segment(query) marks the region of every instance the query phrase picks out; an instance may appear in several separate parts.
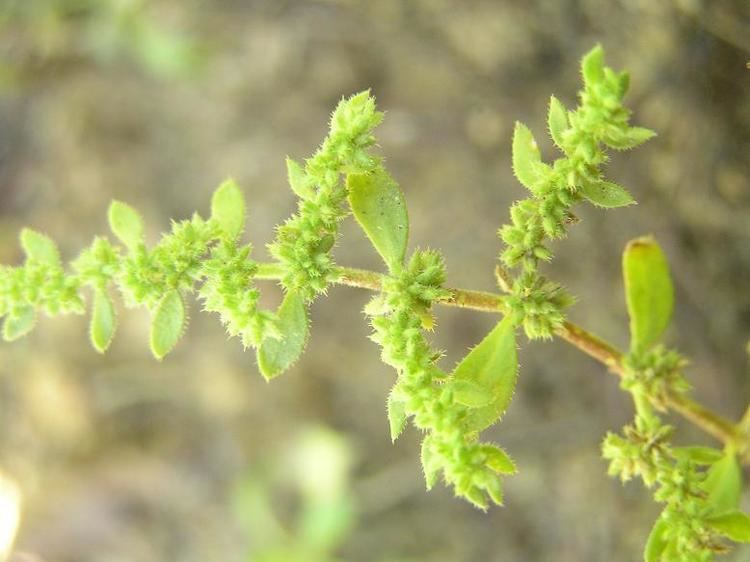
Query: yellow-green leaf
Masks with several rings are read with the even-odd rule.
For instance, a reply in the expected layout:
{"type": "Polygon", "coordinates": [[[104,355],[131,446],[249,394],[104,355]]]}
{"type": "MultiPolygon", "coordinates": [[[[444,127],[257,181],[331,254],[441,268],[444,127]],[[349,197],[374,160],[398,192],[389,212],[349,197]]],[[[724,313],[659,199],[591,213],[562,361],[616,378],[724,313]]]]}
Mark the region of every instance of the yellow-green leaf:
{"type": "Polygon", "coordinates": [[[387,413],[389,422],[391,438],[394,442],[402,432],[406,424],[407,418],[405,403],[393,396],[392,392],[387,399],[387,413]]]}
{"type": "Polygon", "coordinates": [[[707,501],[715,513],[720,513],[738,508],[742,489],[742,472],[736,455],[731,451],[727,451],[722,458],[713,464],[709,469],[703,486],[708,495],[707,501]]]}
{"type": "Polygon", "coordinates": [[[160,301],[153,314],[151,324],[150,346],[153,354],[157,359],[161,359],[172,350],[183,334],[186,320],[185,307],[182,297],[178,290],[171,290],[160,301]]]}
{"type": "Polygon", "coordinates": [[[750,516],[740,511],[732,511],[711,517],[707,520],[708,524],[715,530],[722,535],[738,543],[746,543],[750,542],[750,516]]]}
{"type": "Polygon", "coordinates": [[[135,251],[144,239],[144,230],[143,221],[139,213],[129,205],[119,201],[113,201],[110,205],[108,213],[108,217],[111,230],[122,243],[131,251],[135,251]]]}
{"type": "Polygon", "coordinates": [[[669,324],[673,309],[673,288],[668,265],[666,258],[660,247],[652,237],[643,237],[629,242],[623,255],[623,270],[626,298],[630,319],[631,351],[641,351],[658,342],[669,324]]]}
{"type": "Polygon", "coordinates": [[[240,189],[234,180],[229,179],[225,181],[217,188],[212,197],[211,206],[211,216],[219,226],[224,234],[231,239],[236,239],[242,232],[244,228],[246,212],[244,198],[240,189]]]}
{"type": "Polygon", "coordinates": [[[105,290],[97,289],[95,293],[89,333],[91,341],[95,349],[101,353],[105,352],[109,346],[113,338],[116,329],[117,319],[115,308],[109,296],[105,290]]]}
{"type": "Polygon", "coordinates": [[[399,269],[403,262],[407,246],[409,225],[405,200],[399,186],[384,169],[378,168],[374,173],[348,175],[347,182],[350,205],[356,219],[391,271],[399,269]]]}
{"type": "Polygon", "coordinates": [[[506,316],[458,365],[453,372],[450,384],[456,401],[471,408],[466,417],[466,427],[468,431],[480,431],[495,422],[505,411],[511,400],[517,380],[518,366],[515,333],[515,327],[510,316],[506,316]]]}
{"type": "Polygon", "coordinates": [[[28,334],[34,328],[36,321],[36,313],[33,307],[28,306],[12,310],[6,317],[3,326],[3,339],[8,342],[14,341],[28,334]]]}
{"type": "Polygon", "coordinates": [[[562,149],[563,147],[563,134],[569,127],[567,111],[562,103],[554,95],[550,99],[548,114],[548,126],[551,137],[557,146],[562,149]]]}
{"type": "Polygon", "coordinates": [[[301,198],[306,200],[310,200],[315,196],[313,185],[307,174],[302,166],[291,158],[287,157],[286,161],[288,181],[290,186],[296,195],[301,198]]]}
{"type": "Polygon", "coordinates": [[[281,374],[293,365],[299,358],[304,350],[308,336],[308,327],[307,308],[303,297],[295,291],[291,291],[286,294],[278,312],[278,327],[282,339],[265,339],[258,348],[256,354],[260,371],[267,381],[281,374]]]}
{"type": "Polygon", "coordinates": [[[536,192],[539,181],[547,171],[548,167],[541,161],[541,155],[537,144],[529,128],[520,122],[516,122],[512,142],[512,165],[514,173],[519,182],[531,191],[536,192]]]}
{"type": "Polygon", "coordinates": [[[55,242],[47,236],[31,229],[27,228],[22,228],[20,236],[21,243],[28,260],[55,266],[60,265],[60,256],[55,242]]]}
{"type": "Polygon", "coordinates": [[[601,45],[597,45],[586,54],[582,59],[581,68],[584,81],[587,86],[591,86],[599,84],[604,81],[604,52],[601,45]]]}
{"type": "Polygon", "coordinates": [[[580,190],[582,195],[590,202],[597,206],[604,208],[617,208],[634,204],[635,200],[625,188],[613,182],[604,181],[588,182],[582,184],[580,190]]]}
{"type": "Polygon", "coordinates": [[[644,551],[644,562],[660,562],[665,549],[667,545],[665,538],[665,532],[668,528],[668,523],[660,517],[655,523],[649,535],[644,551]]]}

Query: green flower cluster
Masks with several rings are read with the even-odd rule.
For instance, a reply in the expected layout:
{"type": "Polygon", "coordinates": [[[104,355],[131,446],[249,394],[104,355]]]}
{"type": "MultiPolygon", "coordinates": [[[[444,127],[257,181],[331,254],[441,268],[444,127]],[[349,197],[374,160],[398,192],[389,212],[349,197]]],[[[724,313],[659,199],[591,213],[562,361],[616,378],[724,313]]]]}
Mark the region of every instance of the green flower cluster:
{"type": "Polygon", "coordinates": [[[308,301],[325,291],[331,281],[335,280],[334,264],[330,252],[338,237],[339,222],[349,214],[345,206],[347,191],[342,175],[364,174],[375,171],[381,160],[368,154],[368,150],[376,143],[372,131],[382,121],[383,113],[376,111],[374,99],[366,91],[340,102],[331,117],[329,134],[317,152],[302,166],[291,159],[287,160],[289,183],[300,199],[297,212],[277,229],[276,239],[269,247],[271,254],[284,266],[285,272],[281,281],[286,289],[298,291],[308,301]]]}
{"type": "Polygon", "coordinates": [[[501,474],[515,473],[515,465],[502,449],[491,444],[479,443],[469,408],[457,402],[450,376],[435,364],[441,355],[432,350],[424,335],[424,328],[433,325],[430,308],[433,301],[448,294],[442,287],[445,277],[443,260],[436,251],[416,251],[405,268],[398,274],[385,280],[380,294],[365,307],[374,329],[372,339],[382,347],[382,360],[397,369],[398,379],[389,397],[388,406],[393,440],[399,435],[408,419],[412,418],[414,425],[427,434],[423,440],[421,457],[428,489],[434,485],[441,473],[448,484],[453,486],[457,495],[464,497],[479,508],[486,509],[490,501],[500,505],[503,500],[501,474]]]}
{"type": "Polygon", "coordinates": [[[511,208],[511,222],[500,229],[499,234],[506,246],[500,257],[503,264],[509,268],[522,267],[522,273],[512,285],[508,306],[514,318],[523,325],[529,338],[550,338],[564,320],[564,309],[572,303],[572,298],[557,284],[544,278],[538,271],[539,261],[550,261],[553,255],[545,240],[565,237],[567,225],[576,219],[569,209],[583,198],[604,208],[619,207],[633,203],[632,197],[620,186],[603,179],[601,167],[607,162],[605,147],[620,149],[631,148],[649,139],[654,133],[646,129],[628,126],[630,112],[621,104],[628,87],[628,76],[626,72],[617,73],[604,66],[602,47],[596,47],[583,58],[582,65],[584,88],[579,94],[580,106],[569,112],[557,98],[551,97],[548,116],[549,131],[555,143],[565,156],[548,165],[542,161],[539,149],[530,130],[520,122],[516,124],[513,141],[513,166],[516,177],[532,194],[530,198],[515,203],[511,208]]]}
{"type": "Polygon", "coordinates": [[[669,395],[685,394],[691,388],[683,374],[683,370],[688,364],[687,360],[676,351],[668,348],[662,344],[658,344],[642,352],[627,354],[623,359],[623,366],[626,373],[621,383],[622,388],[631,392],[639,392],[649,396],[651,403],[661,411],[666,411],[666,400],[669,395]]]}

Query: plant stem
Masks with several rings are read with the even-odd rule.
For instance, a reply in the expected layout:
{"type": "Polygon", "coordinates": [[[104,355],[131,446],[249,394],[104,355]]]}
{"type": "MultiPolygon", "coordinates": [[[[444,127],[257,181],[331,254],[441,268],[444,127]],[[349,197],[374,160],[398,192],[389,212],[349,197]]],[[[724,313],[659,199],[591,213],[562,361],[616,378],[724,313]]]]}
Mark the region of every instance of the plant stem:
{"type": "MultiPolygon", "coordinates": [[[[681,395],[669,394],[665,402],[668,407],[712,436],[726,445],[735,448],[742,453],[750,450],[750,437],[747,431],[691,399],[681,395]]],[[[573,323],[566,321],[556,332],[557,336],[604,365],[613,373],[621,377],[626,373],[622,363],[623,353],[607,342],[573,323]]],[[[505,313],[504,296],[494,293],[452,288],[448,288],[450,295],[437,301],[439,304],[493,313],[505,313]]],[[[356,268],[338,267],[335,271],[334,283],[376,291],[381,289],[384,274],[356,268]]],[[[261,263],[256,277],[263,279],[280,279],[283,270],[276,264],[261,263]]]]}

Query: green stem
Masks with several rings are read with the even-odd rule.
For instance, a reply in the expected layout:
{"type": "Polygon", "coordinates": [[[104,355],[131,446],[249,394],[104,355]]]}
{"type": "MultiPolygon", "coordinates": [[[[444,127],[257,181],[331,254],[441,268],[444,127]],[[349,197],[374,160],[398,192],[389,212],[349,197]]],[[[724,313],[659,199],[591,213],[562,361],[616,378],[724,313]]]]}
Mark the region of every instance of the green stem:
{"type": "MultiPolygon", "coordinates": [[[[736,425],[691,399],[680,395],[672,394],[666,397],[666,406],[726,445],[737,448],[741,453],[750,451],[750,428],[743,428],[741,424],[736,425]]],[[[555,331],[557,336],[606,366],[612,372],[621,377],[625,374],[622,361],[623,353],[610,344],[573,323],[566,322],[555,331]]],[[[488,292],[449,288],[449,296],[438,300],[438,304],[493,313],[505,313],[504,296],[488,292]]],[[[336,267],[334,283],[376,291],[380,291],[385,274],[356,268],[336,267]]],[[[256,277],[260,279],[279,279],[283,273],[283,269],[279,263],[260,263],[256,277]]]]}

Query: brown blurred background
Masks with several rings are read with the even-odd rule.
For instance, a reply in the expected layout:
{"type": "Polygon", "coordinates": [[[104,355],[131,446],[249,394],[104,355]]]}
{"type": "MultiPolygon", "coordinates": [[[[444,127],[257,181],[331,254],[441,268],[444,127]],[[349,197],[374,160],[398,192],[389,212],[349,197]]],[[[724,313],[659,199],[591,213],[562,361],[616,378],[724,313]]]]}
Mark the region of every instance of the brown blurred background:
{"type": "MultiPolygon", "coordinates": [[[[382,152],[408,198],[413,245],[440,248],[447,259],[450,285],[493,290],[493,264],[500,247],[496,234],[512,201],[525,195],[510,171],[510,136],[515,119],[524,120],[542,140],[549,94],[573,106],[579,85],[578,58],[598,41],[604,45],[610,65],[631,70],[634,122],[657,130],[660,136],[636,151],[613,155],[608,175],[632,190],[640,205],[612,213],[585,207],[548,272],[580,297],[570,318],[623,346],[627,343],[627,323],[619,271],[620,251],[629,238],[652,232],[667,249],[676,283],[678,306],[670,340],[693,359],[688,375],[701,401],[736,420],[750,398],[746,345],[750,331],[750,15],[746,0],[493,1],[89,0],[0,0],[0,264],[21,261],[16,232],[26,224],[56,238],[70,259],[96,234],[106,233],[106,206],[115,197],[143,210],[152,242],[173,218],[206,211],[211,192],[227,175],[235,178],[248,194],[249,238],[262,258],[275,226],[293,211],[294,200],[285,182],[284,155],[305,158],[325,136],[327,116],[340,97],[371,87],[387,117],[378,134],[382,152]]],[[[630,402],[603,368],[560,342],[523,345],[520,386],[506,419],[487,433],[516,457],[521,473],[507,480],[505,507],[482,514],[441,487],[426,493],[418,460],[418,435],[411,429],[394,445],[390,444],[384,402],[395,373],[380,363],[361,310],[369,296],[355,289],[335,288],[313,307],[313,335],[304,359],[293,371],[267,385],[236,339],[228,342],[216,318],[193,309],[189,334],[161,365],[148,355],[146,313],[124,310],[114,345],[102,358],[88,345],[85,318],[44,319],[31,335],[15,345],[0,345],[0,468],[19,482],[25,502],[16,560],[55,562],[207,561],[328,562],[636,561],[658,508],[638,482],[624,487],[607,477],[598,447],[605,431],[619,429],[632,416],[630,402]]],[[[440,309],[436,345],[446,349],[448,366],[490,329],[491,315],[440,309]]],[[[336,255],[340,264],[377,268],[380,263],[351,221],[336,255]]],[[[711,443],[692,427],[676,419],[679,442],[711,443]]],[[[731,560],[748,560],[750,549],[737,549],[731,560]]],[[[274,285],[266,284],[269,303],[278,298],[274,285]]],[[[558,156],[545,139],[544,157],[558,156]]]]}

